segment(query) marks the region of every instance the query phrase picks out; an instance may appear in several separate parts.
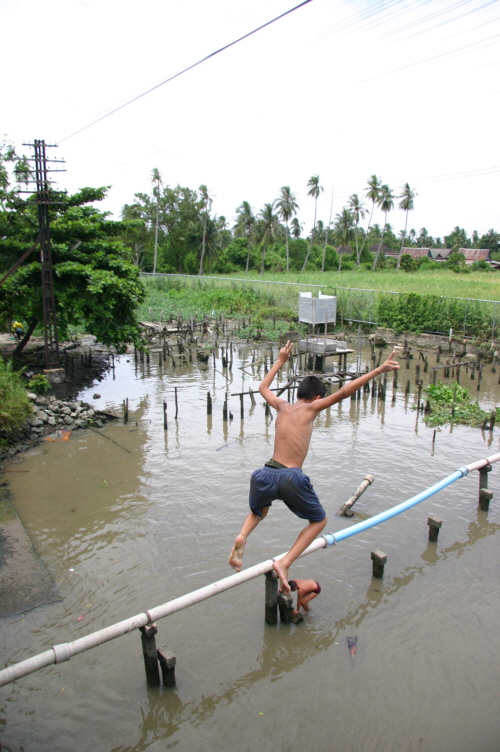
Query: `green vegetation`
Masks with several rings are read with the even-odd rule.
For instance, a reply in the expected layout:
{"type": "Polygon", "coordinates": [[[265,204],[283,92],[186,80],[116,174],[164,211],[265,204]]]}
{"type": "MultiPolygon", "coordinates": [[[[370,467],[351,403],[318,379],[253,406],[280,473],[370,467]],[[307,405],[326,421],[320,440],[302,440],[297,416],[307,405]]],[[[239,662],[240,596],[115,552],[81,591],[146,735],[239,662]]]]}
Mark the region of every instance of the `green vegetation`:
{"type": "MultiPolygon", "coordinates": [[[[489,417],[488,413],[481,409],[478,403],[472,399],[468,389],[463,387],[457,383],[446,385],[439,382],[429,385],[425,390],[429,398],[430,412],[426,414],[425,421],[428,426],[435,427],[445,425],[451,422],[474,427],[483,426],[489,417]]],[[[500,408],[497,408],[496,420],[500,419],[500,408]]]]}
{"type": "Polygon", "coordinates": [[[21,373],[12,371],[12,362],[7,362],[0,356],[0,436],[4,439],[9,438],[9,436],[22,426],[25,421],[32,413],[31,405],[22,382],[21,373]]]}
{"type": "MultiPolygon", "coordinates": [[[[94,207],[92,203],[104,200],[107,188],[85,188],[73,195],[51,192],[48,197],[54,202],[50,207],[51,239],[54,289],[57,309],[58,330],[61,338],[67,338],[70,326],[79,326],[105,344],[116,346],[118,350],[123,350],[127,343],[139,340],[140,335],[135,312],[145,293],[139,278],[139,271],[130,259],[130,254],[120,238],[130,231],[132,223],[115,222],[108,219],[107,214],[94,207]]],[[[21,199],[19,180],[30,177],[22,172],[24,162],[16,157],[15,152],[3,146],[0,150],[0,274],[7,271],[38,238],[38,222],[36,196],[30,196],[27,201],[21,199]],[[7,168],[14,165],[11,177],[7,168]]],[[[0,318],[6,329],[9,319],[16,317],[28,321],[28,333],[32,333],[42,319],[41,270],[38,248],[0,288],[0,318]]]]}
{"type": "Polygon", "coordinates": [[[28,385],[29,389],[38,394],[42,394],[48,391],[50,387],[50,383],[48,377],[43,374],[35,374],[30,380],[28,385]]]}

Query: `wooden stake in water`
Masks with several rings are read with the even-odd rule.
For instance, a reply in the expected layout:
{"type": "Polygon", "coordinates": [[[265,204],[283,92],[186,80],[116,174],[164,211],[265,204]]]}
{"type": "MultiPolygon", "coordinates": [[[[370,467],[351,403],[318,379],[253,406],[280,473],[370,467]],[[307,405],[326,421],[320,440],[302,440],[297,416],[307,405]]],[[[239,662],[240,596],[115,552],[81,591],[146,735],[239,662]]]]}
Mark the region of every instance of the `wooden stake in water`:
{"type": "Polygon", "coordinates": [[[211,392],[207,392],[207,415],[211,415],[212,413],[212,401],[210,393],[211,392]]]}
{"type": "Polygon", "coordinates": [[[175,419],[177,419],[178,415],[178,404],[177,387],[174,388],[175,398],[175,419]]]}
{"type": "Polygon", "coordinates": [[[167,417],[167,404],[165,400],[163,403],[163,407],[164,425],[164,430],[167,430],[168,426],[167,417]]]}

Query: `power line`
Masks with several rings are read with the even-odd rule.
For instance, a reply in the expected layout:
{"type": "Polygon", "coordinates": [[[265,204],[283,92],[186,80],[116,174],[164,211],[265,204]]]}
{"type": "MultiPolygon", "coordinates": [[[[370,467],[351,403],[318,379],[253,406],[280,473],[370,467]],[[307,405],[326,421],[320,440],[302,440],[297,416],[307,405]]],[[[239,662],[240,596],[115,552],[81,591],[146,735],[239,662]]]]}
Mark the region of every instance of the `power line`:
{"type": "Polygon", "coordinates": [[[100,117],[71,134],[61,139],[58,143],[62,143],[122,109],[185,73],[249,37],[311,2],[313,0],[305,0],[297,5],[228,44],[207,55],[199,60],[154,86],[117,107],[110,112],[100,117]]]}

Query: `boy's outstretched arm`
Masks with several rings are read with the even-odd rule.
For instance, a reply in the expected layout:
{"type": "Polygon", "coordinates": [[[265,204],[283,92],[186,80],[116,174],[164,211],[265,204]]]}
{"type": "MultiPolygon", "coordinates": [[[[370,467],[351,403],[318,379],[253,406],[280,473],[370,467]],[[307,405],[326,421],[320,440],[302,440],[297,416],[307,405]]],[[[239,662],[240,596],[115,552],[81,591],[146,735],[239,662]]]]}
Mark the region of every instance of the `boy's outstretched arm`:
{"type": "Polygon", "coordinates": [[[270,387],[274,378],[277,373],[288,360],[290,356],[292,348],[291,342],[287,340],[287,344],[282,348],[281,348],[276,362],[265,376],[259,387],[259,391],[268,404],[276,409],[279,409],[279,405],[285,401],[276,396],[270,389],[270,387]]]}
{"type": "Polygon", "coordinates": [[[349,397],[370,381],[380,375],[400,368],[399,363],[393,359],[396,351],[394,348],[392,352],[385,362],[373,370],[347,383],[335,393],[327,397],[313,401],[312,405],[316,410],[320,411],[349,397]]]}

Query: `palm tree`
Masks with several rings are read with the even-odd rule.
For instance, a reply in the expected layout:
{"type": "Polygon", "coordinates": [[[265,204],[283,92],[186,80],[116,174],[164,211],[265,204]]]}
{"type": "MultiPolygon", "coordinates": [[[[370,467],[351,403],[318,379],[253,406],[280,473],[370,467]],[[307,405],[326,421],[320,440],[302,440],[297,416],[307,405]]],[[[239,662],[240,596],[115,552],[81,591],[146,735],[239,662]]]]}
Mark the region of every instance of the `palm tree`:
{"type": "Polygon", "coordinates": [[[314,231],[316,224],[317,204],[317,200],[321,192],[324,190],[322,186],[319,185],[319,175],[313,175],[309,180],[307,184],[309,188],[307,195],[311,196],[315,199],[315,203],[314,220],[309,247],[304,262],[301,272],[302,274],[306,267],[309,258],[313,243],[314,237],[314,231]]]}
{"type": "Polygon", "coordinates": [[[266,203],[259,214],[258,230],[260,231],[260,241],[262,244],[262,259],[261,274],[264,274],[266,249],[269,244],[276,241],[280,228],[281,228],[278,217],[274,212],[275,201],[272,203],[266,203]]]}
{"type": "Polygon", "coordinates": [[[289,242],[288,221],[296,214],[299,207],[295,200],[296,196],[292,192],[289,186],[285,186],[280,189],[280,196],[275,204],[278,214],[285,223],[286,233],[286,271],[289,272],[289,242]]]}
{"type": "Polygon", "coordinates": [[[248,273],[251,247],[251,242],[256,224],[256,220],[249,202],[243,201],[237,210],[236,221],[234,228],[235,234],[238,236],[243,236],[247,238],[247,258],[245,271],[248,273]]]}
{"type": "Polygon", "coordinates": [[[372,220],[375,205],[379,203],[380,192],[382,185],[382,179],[377,177],[374,173],[368,180],[368,188],[365,192],[368,199],[372,202],[372,206],[368,223],[367,230],[365,235],[360,253],[361,257],[368,235],[372,220]]]}
{"type": "Polygon", "coordinates": [[[153,273],[154,275],[156,272],[157,261],[158,241],[159,215],[160,187],[163,182],[158,168],[153,168],[151,175],[151,181],[153,184],[153,194],[156,198],[156,211],[155,234],[154,252],[153,273]]]}
{"type": "Polygon", "coordinates": [[[291,233],[294,239],[299,239],[302,232],[303,224],[304,223],[300,223],[297,217],[294,217],[291,222],[291,233]]]}
{"type": "Polygon", "coordinates": [[[387,224],[387,213],[394,208],[394,199],[395,197],[388,185],[384,184],[380,189],[379,199],[378,203],[381,209],[384,213],[384,225],[379,245],[372,267],[372,271],[374,271],[377,265],[387,224]]]}
{"type": "Polygon", "coordinates": [[[355,218],[351,211],[348,208],[344,207],[341,213],[336,215],[335,220],[334,230],[336,238],[338,238],[340,242],[339,253],[339,264],[338,271],[341,272],[342,259],[341,246],[347,246],[349,241],[352,237],[353,229],[355,225],[355,218]]]}
{"type": "Polygon", "coordinates": [[[199,189],[201,197],[201,202],[204,209],[204,214],[202,244],[199,273],[201,277],[203,274],[203,265],[206,245],[207,225],[209,215],[209,211],[212,205],[212,200],[209,196],[207,186],[205,185],[200,185],[199,189]]]}
{"type": "Polygon", "coordinates": [[[332,187],[331,205],[330,210],[329,221],[325,236],[324,243],[322,259],[322,266],[321,271],[324,272],[325,258],[326,254],[326,250],[329,238],[329,235],[332,217],[333,203],[334,192],[332,187]]]}
{"type": "Polygon", "coordinates": [[[398,198],[402,199],[399,204],[399,208],[405,211],[406,215],[405,220],[405,226],[398,258],[396,269],[400,268],[401,255],[406,237],[408,218],[409,211],[414,209],[414,199],[417,194],[411,190],[409,185],[407,182],[403,188],[402,192],[398,198]]]}
{"type": "Polygon", "coordinates": [[[348,200],[348,204],[355,220],[355,230],[356,252],[356,261],[358,268],[360,265],[360,253],[358,247],[358,235],[359,221],[365,217],[366,213],[364,202],[360,200],[357,194],[352,194],[348,200]]]}

